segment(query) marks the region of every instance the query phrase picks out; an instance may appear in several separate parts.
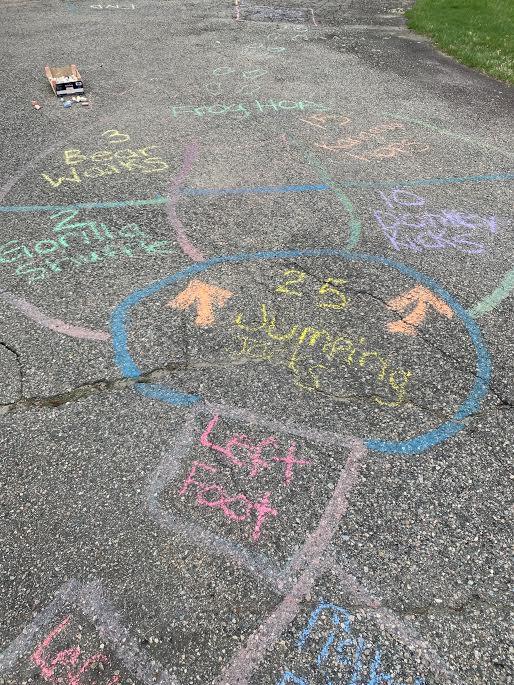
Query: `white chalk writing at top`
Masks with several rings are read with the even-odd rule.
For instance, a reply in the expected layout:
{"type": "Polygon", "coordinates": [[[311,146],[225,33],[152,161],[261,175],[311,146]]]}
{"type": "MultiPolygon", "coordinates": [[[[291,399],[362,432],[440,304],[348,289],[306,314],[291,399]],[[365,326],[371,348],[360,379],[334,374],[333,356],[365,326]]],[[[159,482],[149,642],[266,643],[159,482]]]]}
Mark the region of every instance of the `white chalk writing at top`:
{"type": "Polygon", "coordinates": [[[110,4],[104,5],[99,4],[97,5],[90,5],[91,9],[100,9],[98,10],[107,9],[122,9],[120,10],[130,9],[134,10],[135,8],[134,4],[131,3],[127,6],[120,6],[119,4],[115,5],[110,4]]]}

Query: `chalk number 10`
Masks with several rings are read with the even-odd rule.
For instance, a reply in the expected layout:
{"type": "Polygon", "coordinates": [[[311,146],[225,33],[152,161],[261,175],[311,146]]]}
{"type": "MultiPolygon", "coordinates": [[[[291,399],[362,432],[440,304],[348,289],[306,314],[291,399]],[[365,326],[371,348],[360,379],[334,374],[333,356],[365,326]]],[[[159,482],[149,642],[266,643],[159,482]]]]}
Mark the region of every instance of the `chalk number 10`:
{"type": "MultiPolygon", "coordinates": [[[[318,293],[322,301],[317,304],[320,308],[342,309],[348,305],[348,298],[341,288],[347,283],[347,279],[329,277],[324,279],[324,282],[319,289],[318,293]]],[[[303,285],[307,277],[306,273],[295,269],[291,269],[283,272],[283,281],[276,287],[275,292],[294,297],[301,297],[305,294],[300,287],[303,285]]]]}

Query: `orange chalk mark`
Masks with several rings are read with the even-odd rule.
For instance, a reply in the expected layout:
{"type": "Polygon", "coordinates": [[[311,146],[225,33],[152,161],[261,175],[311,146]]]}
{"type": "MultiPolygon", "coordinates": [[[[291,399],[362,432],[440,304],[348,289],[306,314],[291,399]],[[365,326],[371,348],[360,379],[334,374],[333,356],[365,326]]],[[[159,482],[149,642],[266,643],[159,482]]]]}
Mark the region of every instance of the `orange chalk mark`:
{"type": "Polygon", "coordinates": [[[403,312],[409,307],[413,306],[412,311],[400,321],[389,322],[386,327],[390,332],[403,334],[412,336],[417,334],[417,327],[422,324],[427,315],[430,305],[440,314],[450,319],[453,317],[453,311],[446,303],[437,297],[429,289],[419,285],[404,294],[390,300],[386,305],[392,310],[399,313],[403,312]]]}
{"type": "Polygon", "coordinates": [[[223,307],[229,299],[233,296],[232,292],[224,289],[217,286],[211,285],[200,280],[193,279],[184,290],[173,299],[168,302],[167,306],[176,309],[186,310],[195,305],[198,312],[194,323],[199,327],[210,327],[215,323],[214,306],[223,307]]]}

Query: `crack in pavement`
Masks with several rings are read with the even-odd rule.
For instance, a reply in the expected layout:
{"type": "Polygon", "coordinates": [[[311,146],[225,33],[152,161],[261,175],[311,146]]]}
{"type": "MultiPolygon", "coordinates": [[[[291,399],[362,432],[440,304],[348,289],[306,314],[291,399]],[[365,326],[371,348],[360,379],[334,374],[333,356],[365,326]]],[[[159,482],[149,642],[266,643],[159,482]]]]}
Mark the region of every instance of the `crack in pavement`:
{"type": "MultiPolygon", "coordinates": [[[[67,404],[76,402],[82,399],[99,393],[116,391],[131,388],[137,384],[153,383],[161,378],[163,374],[187,367],[180,362],[171,362],[165,366],[153,369],[133,378],[118,378],[110,380],[102,379],[79,385],[71,390],[48,396],[38,397],[39,396],[27,397],[22,396],[14,402],[0,405],[0,416],[12,413],[16,413],[33,409],[55,408],[67,404]]],[[[13,351],[1,342],[0,344],[13,351]]]]}
{"type": "MultiPolygon", "coordinates": [[[[417,336],[431,348],[441,354],[441,356],[453,363],[456,370],[471,376],[474,379],[479,379],[484,380],[482,376],[473,371],[465,365],[465,361],[457,356],[453,355],[445,349],[435,344],[434,340],[426,335],[421,328],[417,328],[417,336]]],[[[348,287],[348,291],[360,295],[368,296],[384,305],[389,309],[387,301],[376,294],[367,290],[348,287]]],[[[499,400],[500,404],[507,404],[510,406],[514,406],[508,399],[502,396],[498,390],[491,384],[487,390],[499,400]]],[[[317,275],[309,271],[302,265],[301,268],[298,263],[293,261],[293,265],[302,270],[320,283],[324,283],[326,281],[317,275]]]]}
{"type": "Polygon", "coordinates": [[[20,380],[19,382],[20,388],[20,396],[23,397],[24,391],[24,381],[23,364],[21,358],[21,354],[12,346],[6,342],[0,341],[0,347],[2,347],[12,354],[16,359],[19,371],[19,376],[20,380]]]}

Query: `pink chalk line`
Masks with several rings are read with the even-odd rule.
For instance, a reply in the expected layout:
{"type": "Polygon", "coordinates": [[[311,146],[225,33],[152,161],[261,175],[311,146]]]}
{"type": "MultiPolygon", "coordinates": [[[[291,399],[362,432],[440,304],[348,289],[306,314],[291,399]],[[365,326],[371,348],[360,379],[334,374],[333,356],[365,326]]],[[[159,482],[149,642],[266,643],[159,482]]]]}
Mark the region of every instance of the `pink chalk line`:
{"type": "Polygon", "coordinates": [[[176,209],[177,203],[180,196],[180,189],[184,181],[191,170],[194,163],[198,157],[199,147],[196,142],[191,142],[186,147],[184,153],[183,165],[176,177],[171,183],[168,190],[168,201],[166,207],[166,211],[169,222],[173,226],[177,240],[183,252],[192,260],[196,262],[200,262],[205,261],[205,257],[189,240],[186,234],[183,226],[177,214],[176,209]]]}
{"type": "Polygon", "coordinates": [[[106,331],[90,329],[86,327],[75,326],[56,318],[49,317],[36,307],[25,299],[17,297],[11,293],[0,289],[0,299],[18,310],[28,318],[34,321],[41,326],[51,330],[54,332],[66,335],[74,338],[104,342],[110,340],[110,334],[106,331]]]}
{"type": "MultiPolygon", "coordinates": [[[[326,565],[324,553],[339,525],[341,518],[347,511],[350,493],[358,478],[359,467],[366,453],[366,449],[362,441],[355,439],[344,468],[341,474],[332,497],[315,531],[309,535],[300,554],[286,570],[290,579],[302,567],[306,568],[281,602],[249,638],[246,645],[238,651],[216,681],[216,685],[247,685],[252,674],[262,660],[266,652],[271,649],[287,626],[294,620],[300,609],[300,604],[308,594],[326,565]]],[[[285,584],[279,580],[278,589],[285,584]]]]}
{"type": "MultiPolygon", "coordinates": [[[[416,629],[382,604],[380,598],[375,595],[348,570],[344,562],[336,563],[330,544],[348,507],[351,492],[358,480],[360,466],[366,455],[366,449],[361,440],[353,438],[351,450],[332,497],[317,527],[307,538],[302,549],[277,580],[276,588],[279,593],[286,591],[286,595],[274,610],[250,636],[245,646],[235,653],[231,661],[222,671],[214,685],[247,685],[267,652],[273,648],[280,636],[299,613],[302,603],[310,594],[316,579],[324,573],[330,573],[336,576],[352,604],[360,605],[365,613],[406,647],[418,653],[435,672],[444,676],[448,682],[461,685],[459,678],[449,668],[429,643],[421,638],[416,629]],[[292,578],[302,569],[304,570],[295,582],[292,578]]],[[[244,415],[248,420],[252,413],[238,409],[230,411],[226,407],[225,414],[244,415]]],[[[313,430],[303,431],[304,435],[310,432],[312,439],[319,438],[321,434],[313,430]]],[[[292,431],[292,425],[281,427],[292,431]]]]}

